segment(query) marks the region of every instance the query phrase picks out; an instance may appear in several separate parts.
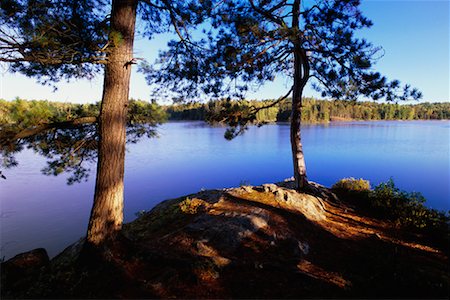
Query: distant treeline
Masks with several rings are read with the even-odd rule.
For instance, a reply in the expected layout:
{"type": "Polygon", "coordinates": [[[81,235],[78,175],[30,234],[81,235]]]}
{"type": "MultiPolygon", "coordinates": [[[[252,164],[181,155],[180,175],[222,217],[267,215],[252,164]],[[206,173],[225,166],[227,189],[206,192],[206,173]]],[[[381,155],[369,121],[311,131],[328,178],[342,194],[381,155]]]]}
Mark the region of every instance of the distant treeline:
{"type": "MultiPolygon", "coordinates": [[[[327,122],[335,120],[433,120],[450,119],[450,103],[429,103],[407,104],[384,103],[335,100],[331,101],[325,100],[318,100],[311,98],[305,98],[303,103],[302,120],[306,122],[327,122]]],[[[226,100],[206,103],[195,103],[164,106],[164,110],[167,112],[169,120],[207,120],[209,115],[223,109],[226,100]]],[[[259,110],[256,115],[257,122],[281,122],[289,120],[291,108],[289,99],[283,103],[280,103],[268,108],[259,110]]],[[[251,106],[258,108],[272,105],[274,100],[267,100],[263,101],[241,101],[241,105],[246,107],[251,106]]]]}
{"type": "MultiPolygon", "coordinates": [[[[433,120],[450,119],[450,103],[393,104],[369,102],[356,102],[336,100],[332,101],[305,98],[302,116],[303,121],[310,122],[327,122],[335,120],[433,120]]],[[[58,122],[84,117],[98,116],[100,104],[79,104],[55,102],[40,100],[28,100],[17,99],[10,101],[0,100],[0,125],[15,124],[25,127],[43,123],[58,122]]],[[[167,120],[208,120],[210,115],[215,114],[224,108],[226,100],[203,103],[178,104],[162,106],[155,103],[131,99],[129,106],[129,123],[144,122],[158,123],[167,120]]],[[[256,121],[261,122],[267,122],[288,121],[290,114],[290,100],[267,108],[259,110],[256,114],[256,121]]],[[[241,101],[239,105],[258,108],[269,106],[275,102],[269,100],[263,101],[241,101]]]]}
{"type": "MultiPolygon", "coordinates": [[[[52,102],[44,100],[28,100],[16,99],[12,101],[7,101],[0,98],[0,125],[13,125],[22,127],[33,126],[45,123],[51,123],[68,121],[79,118],[90,117],[98,117],[100,109],[100,103],[90,104],[80,104],[56,102],[52,102]]],[[[167,114],[161,105],[155,103],[151,103],[144,101],[131,99],[128,108],[128,121],[130,124],[137,123],[159,123],[167,120],[167,114]]]]}

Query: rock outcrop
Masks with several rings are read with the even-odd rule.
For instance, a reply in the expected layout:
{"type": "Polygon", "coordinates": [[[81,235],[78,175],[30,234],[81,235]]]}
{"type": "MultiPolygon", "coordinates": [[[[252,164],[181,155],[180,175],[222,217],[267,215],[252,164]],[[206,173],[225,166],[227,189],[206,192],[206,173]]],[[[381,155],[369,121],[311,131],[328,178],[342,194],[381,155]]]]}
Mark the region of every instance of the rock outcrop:
{"type": "Polygon", "coordinates": [[[1,264],[1,290],[2,298],[14,295],[16,293],[27,290],[41,274],[47,272],[49,268],[50,260],[45,249],[39,248],[31,251],[19,254],[5,262],[1,264]]]}
{"type": "Polygon", "coordinates": [[[358,215],[339,201],[332,191],[313,183],[310,195],[298,193],[290,188],[291,182],[278,184],[268,184],[257,187],[246,186],[232,189],[207,191],[163,202],[124,227],[122,236],[106,250],[101,260],[92,265],[84,265],[77,258],[82,241],[68,248],[51,262],[34,280],[26,292],[14,296],[98,298],[277,298],[358,297],[370,298],[415,297],[445,297],[448,290],[449,278],[447,266],[448,258],[440,251],[424,244],[403,239],[388,223],[358,215]]]}

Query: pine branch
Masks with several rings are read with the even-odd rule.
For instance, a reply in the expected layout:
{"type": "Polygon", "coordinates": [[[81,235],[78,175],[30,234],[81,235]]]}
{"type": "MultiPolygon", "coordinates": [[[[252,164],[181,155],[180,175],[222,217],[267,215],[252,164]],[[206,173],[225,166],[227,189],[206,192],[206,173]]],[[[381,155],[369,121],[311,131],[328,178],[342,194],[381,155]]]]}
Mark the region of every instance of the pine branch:
{"type": "Polygon", "coordinates": [[[8,129],[3,129],[0,133],[0,145],[3,146],[7,145],[17,140],[27,138],[38,134],[42,132],[57,128],[59,129],[66,128],[74,128],[81,125],[88,124],[97,123],[97,117],[82,117],[73,120],[67,121],[48,123],[41,124],[39,125],[26,128],[18,132],[13,132],[6,130],[8,129]]]}

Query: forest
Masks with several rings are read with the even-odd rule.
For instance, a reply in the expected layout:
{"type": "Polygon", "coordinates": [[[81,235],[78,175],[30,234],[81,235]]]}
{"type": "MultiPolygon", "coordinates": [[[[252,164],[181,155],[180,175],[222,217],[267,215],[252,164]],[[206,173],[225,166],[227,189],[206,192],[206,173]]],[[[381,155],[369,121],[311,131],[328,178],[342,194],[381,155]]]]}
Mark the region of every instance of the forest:
{"type": "MultiPolygon", "coordinates": [[[[319,100],[312,98],[303,98],[302,121],[310,123],[324,123],[332,121],[347,120],[439,120],[450,119],[450,103],[426,103],[409,104],[365,102],[334,100],[319,100]]],[[[222,110],[226,100],[213,102],[202,103],[179,104],[164,106],[164,110],[167,112],[169,120],[209,120],[209,117],[216,112],[222,110]]],[[[256,114],[256,122],[288,122],[291,114],[291,108],[290,101],[260,110],[256,114]]],[[[267,100],[261,101],[252,100],[248,101],[240,101],[239,106],[246,107],[250,106],[258,108],[271,105],[275,100],[267,100]]]]}
{"type": "MultiPolygon", "coordinates": [[[[45,123],[55,123],[73,120],[75,119],[89,117],[98,117],[100,109],[100,102],[93,104],[81,104],[57,102],[52,102],[44,100],[25,100],[17,98],[12,101],[7,101],[0,98],[0,124],[5,128],[10,127],[16,130],[45,123]]],[[[151,103],[139,100],[130,99],[128,110],[128,125],[139,123],[145,123],[162,122],[167,119],[167,114],[163,107],[155,103],[151,103]]]]}
{"type": "MultiPolygon", "coordinates": [[[[302,121],[309,123],[324,123],[332,121],[365,120],[446,120],[450,119],[450,103],[446,102],[440,103],[421,102],[416,104],[409,104],[365,102],[334,100],[319,100],[312,98],[304,98],[303,105],[302,121]]],[[[13,124],[22,128],[44,123],[60,122],[85,117],[98,117],[100,103],[90,104],[81,104],[45,101],[46,100],[24,100],[18,98],[12,101],[0,100],[0,124],[4,126],[13,124]]],[[[215,123],[214,115],[218,114],[226,106],[227,100],[211,101],[206,103],[196,102],[167,105],[161,105],[155,102],[131,99],[129,105],[129,124],[137,122],[163,122],[173,120],[202,120],[215,123]]],[[[290,102],[288,98],[286,103],[276,103],[273,107],[274,100],[268,100],[258,101],[254,100],[232,101],[241,109],[245,107],[252,107],[259,108],[267,106],[272,106],[259,110],[256,114],[255,123],[274,122],[288,122],[291,113],[290,102]]]]}

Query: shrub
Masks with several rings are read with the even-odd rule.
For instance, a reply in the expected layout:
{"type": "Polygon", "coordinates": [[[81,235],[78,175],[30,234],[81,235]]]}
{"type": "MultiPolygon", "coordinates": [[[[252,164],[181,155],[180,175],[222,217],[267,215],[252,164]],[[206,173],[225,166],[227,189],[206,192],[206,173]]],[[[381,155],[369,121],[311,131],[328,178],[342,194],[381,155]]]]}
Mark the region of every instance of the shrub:
{"type": "Polygon", "coordinates": [[[400,227],[406,227],[416,229],[445,228],[449,219],[446,213],[437,211],[433,209],[427,208],[424,204],[426,200],[421,193],[415,192],[409,192],[403,191],[396,187],[392,178],[385,183],[381,183],[370,193],[369,198],[370,206],[382,216],[395,222],[396,225],[400,227]]]}
{"type": "Polygon", "coordinates": [[[397,227],[407,228],[417,230],[422,230],[448,233],[448,229],[450,218],[449,214],[428,208],[424,204],[426,200],[421,193],[403,191],[396,187],[392,178],[387,181],[378,185],[371,191],[369,181],[363,179],[345,178],[333,184],[332,189],[348,199],[353,201],[357,208],[363,209],[367,209],[369,213],[381,218],[393,221],[397,227]]]}
{"type": "Polygon", "coordinates": [[[204,201],[201,200],[196,198],[190,199],[192,198],[186,198],[185,200],[179,203],[179,207],[181,211],[182,212],[186,214],[195,214],[201,209],[204,202],[204,201]]]}
{"type": "Polygon", "coordinates": [[[370,182],[361,178],[360,179],[356,179],[352,177],[350,178],[346,178],[342,179],[335,183],[332,187],[332,189],[345,191],[352,192],[356,192],[369,191],[370,189],[370,182]]]}

